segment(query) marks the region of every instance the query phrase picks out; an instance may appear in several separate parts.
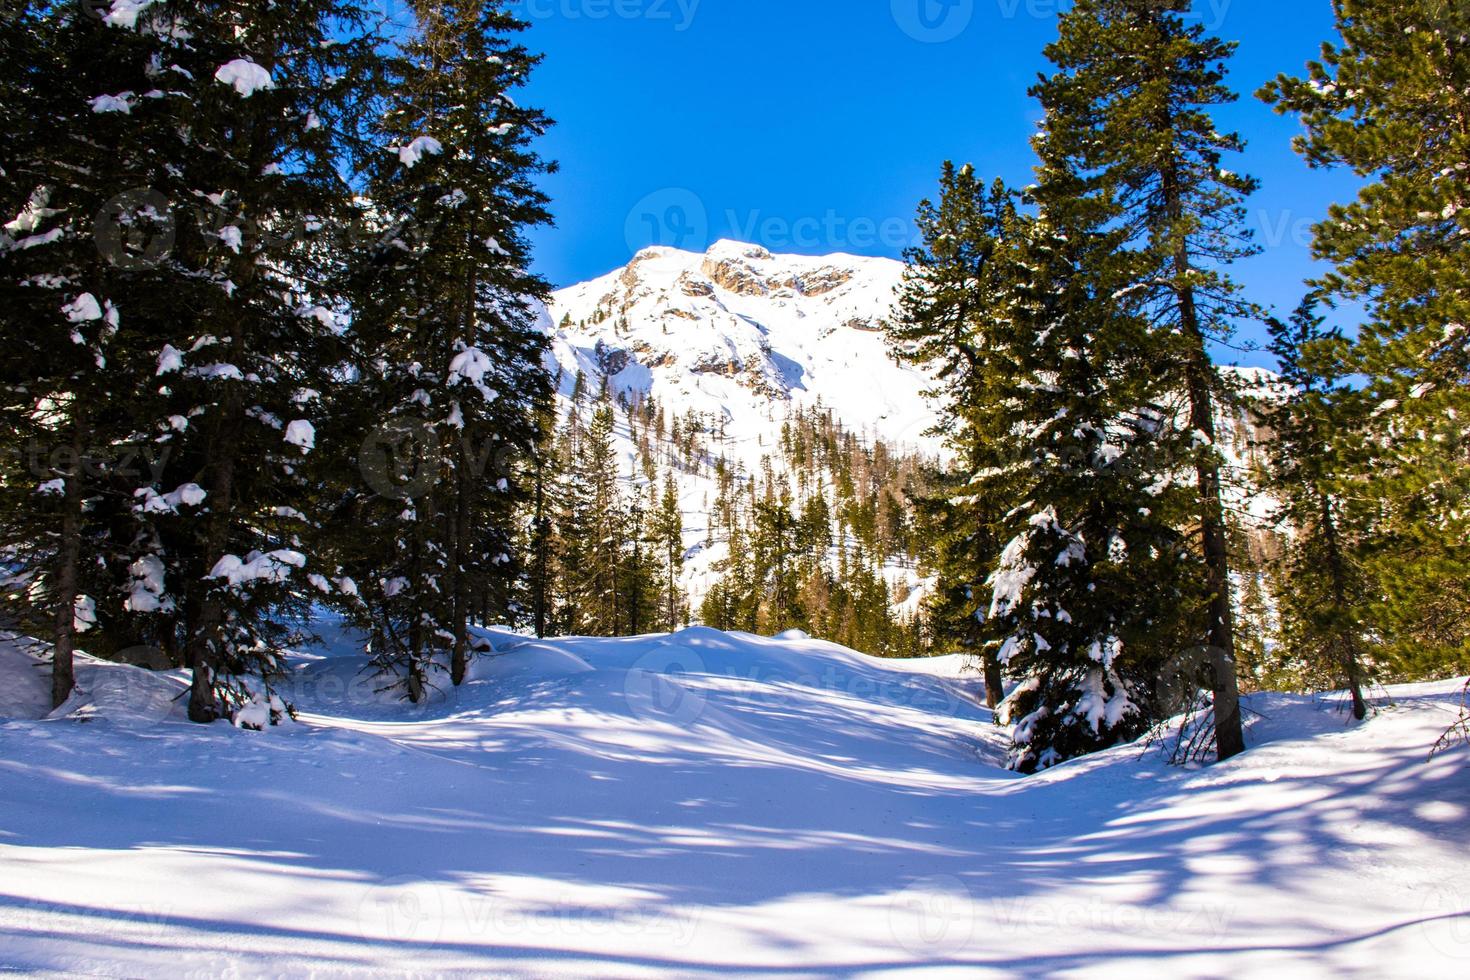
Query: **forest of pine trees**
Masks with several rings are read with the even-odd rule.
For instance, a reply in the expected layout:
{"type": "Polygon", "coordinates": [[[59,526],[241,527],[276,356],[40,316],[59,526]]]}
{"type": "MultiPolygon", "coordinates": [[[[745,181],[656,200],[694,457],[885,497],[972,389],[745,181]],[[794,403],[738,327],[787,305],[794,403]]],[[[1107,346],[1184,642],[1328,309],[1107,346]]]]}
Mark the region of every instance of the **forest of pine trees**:
{"type": "Polygon", "coordinates": [[[282,651],[324,606],[365,632],[382,687],[414,702],[466,679],[474,623],[505,623],[543,636],[663,633],[691,623],[770,634],[796,629],[883,657],[963,652],[973,655],[999,718],[1013,727],[1011,765],[1027,773],[1134,738],[1196,706],[1183,753],[1227,758],[1242,750],[1241,689],[1346,689],[1360,718],[1385,682],[1470,673],[1470,54],[1470,6],[1430,0],[1335,0],[1340,35],[1301,76],[1281,75],[1257,96],[1303,124],[1296,148],[1310,167],[1351,169],[1364,185],[1315,227],[1314,254],[1329,265],[1288,319],[1262,308],[1239,283],[1239,263],[1257,254],[1244,209],[1258,182],[1229,168],[1245,141],[1216,127],[1237,95],[1227,80],[1236,45],[1210,35],[1185,0],[1078,0],[1063,12],[1039,82],[1034,181],[1024,191],[945,163],[937,201],[923,202],[890,337],[893,356],[926,370],[947,462],[904,454],[820,409],[773,414],[765,460],[749,473],[726,452],[724,423],[612,388],[606,375],[548,376],[541,307],[550,287],[532,272],[528,232],[551,221],[536,142],[551,122],[515,97],[538,63],[508,0],[408,1],[399,25],[364,0],[302,0],[296,3],[11,0],[0,20],[0,316],[0,547],[8,621],[52,645],[54,704],[72,695],[74,651],[124,659],[144,647],[192,673],[188,715],[198,722],[289,713],[275,689],[282,651]],[[1281,380],[1250,398],[1216,358],[1240,326],[1263,324],[1281,380]],[[705,593],[689,594],[685,564],[701,551],[720,555],[705,593]],[[1242,496],[1271,502],[1267,527],[1242,515],[1242,496]],[[694,475],[715,488],[714,500],[688,501],[694,475]]]}
{"type": "Polygon", "coordinates": [[[936,406],[955,462],[917,505],[935,524],[937,586],[927,603],[933,629],[981,662],[994,704],[1003,678],[1016,684],[1000,713],[1013,727],[1011,765],[1027,773],[1136,737],[1207,695],[1208,706],[1181,734],[1180,753],[1227,758],[1241,750],[1240,686],[1349,691],[1352,713],[1365,716],[1374,684],[1461,674],[1470,668],[1470,428],[1470,353],[1464,325],[1470,312],[1470,176],[1467,172],[1470,8],[1447,3],[1338,0],[1341,37],[1302,78],[1282,76],[1259,95],[1306,126],[1297,148],[1313,167],[1345,166],[1368,179],[1356,202],[1336,206],[1316,230],[1315,253],[1333,264],[1286,322],[1261,309],[1230,275],[1233,264],[1256,253],[1242,204],[1258,185],[1225,165],[1245,144],[1215,127],[1219,109],[1237,99],[1226,80],[1235,45],[1209,35],[1182,0],[1080,0],[1059,18],[1059,37],[1045,52],[1054,67],[1031,91],[1042,105],[1035,183],[1022,193],[946,163],[939,202],[923,204],[900,316],[889,332],[896,357],[937,367],[936,406]],[[1266,324],[1281,383],[1249,402],[1212,358],[1242,322],[1266,324]],[[1274,502],[1269,527],[1250,526],[1231,504],[1231,486],[1274,502]],[[1366,310],[1362,324],[1332,320],[1356,304],[1366,310]],[[1243,447],[1236,419],[1257,436],[1243,447]],[[1227,448],[1251,463],[1231,467],[1227,448]]]}
{"type": "Polygon", "coordinates": [[[5,131],[0,191],[9,220],[0,236],[0,302],[7,329],[0,362],[0,438],[5,456],[0,536],[8,571],[11,615],[54,645],[54,703],[69,698],[75,646],[104,657],[147,646],[193,672],[188,715],[199,722],[290,710],[272,691],[288,629],[318,603],[334,606],[368,633],[387,685],[418,701],[432,685],[462,681],[471,620],[504,617],[518,596],[520,512],[543,404],[550,398],[533,304],[548,288],[530,272],[525,230],[549,219],[535,179],[549,168],[530,147],[549,123],[511,98],[538,60],[515,39],[524,27],[500,0],[407,4],[411,25],[383,24],[378,7],[355,0],[315,0],[287,5],[140,0],[102,5],[20,1],[0,21],[5,131]],[[441,678],[435,651],[450,651],[448,677],[441,678]]]}
{"type": "Polygon", "coordinates": [[[917,571],[924,553],[911,500],[926,474],[920,460],[844,431],[828,409],[794,412],[776,424],[781,434],[755,474],[731,459],[719,421],[691,413],[673,417],[653,397],[598,391],[581,374],[571,381],[570,410],[541,446],[536,488],[538,502],[526,551],[529,568],[531,623],[538,635],[613,636],[672,631],[697,620],[714,627],[772,634],[796,629],[885,656],[913,656],[929,650],[920,618],[895,609],[907,596],[886,569],[917,571]],[[722,549],[715,580],[695,606],[682,574],[691,550],[722,549]],[[680,476],[700,476],[715,494],[701,506],[685,506],[680,476]],[[708,512],[708,527],[685,527],[685,513],[708,512]]]}

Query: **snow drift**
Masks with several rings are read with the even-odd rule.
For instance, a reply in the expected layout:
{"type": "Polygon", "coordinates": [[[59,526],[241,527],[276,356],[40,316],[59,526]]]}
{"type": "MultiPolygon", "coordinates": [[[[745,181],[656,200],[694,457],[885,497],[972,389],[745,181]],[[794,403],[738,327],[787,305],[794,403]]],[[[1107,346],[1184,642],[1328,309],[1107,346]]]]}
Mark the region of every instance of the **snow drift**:
{"type": "Polygon", "coordinates": [[[1452,976],[1470,964],[1470,751],[1424,760],[1458,703],[1453,683],[1393,690],[1395,707],[1354,726],[1333,698],[1253,697],[1250,753],[1206,771],[1168,768],[1156,750],[1127,746],[1026,779],[1000,769],[1004,743],[958,658],[889,663],[795,634],[769,639],[697,628],[669,636],[541,641],[489,630],[469,683],[414,709],[379,693],[347,633],[324,627],[322,644],[296,658],[290,693],[304,710],[300,722],[265,734],[185,724],[170,700],[183,676],[82,660],[80,702],[46,718],[44,677],[33,651],[0,643],[0,967],[120,975],[403,974],[538,977],[1219,975],[1452,976]]]}

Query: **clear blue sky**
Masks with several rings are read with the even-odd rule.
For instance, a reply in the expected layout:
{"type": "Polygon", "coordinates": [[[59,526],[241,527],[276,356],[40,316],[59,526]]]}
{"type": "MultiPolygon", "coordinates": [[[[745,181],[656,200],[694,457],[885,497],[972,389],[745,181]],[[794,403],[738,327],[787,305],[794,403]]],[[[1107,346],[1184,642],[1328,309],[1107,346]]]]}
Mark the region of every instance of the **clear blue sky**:
{"type": "MultiPolygon", "coordinates": [[[[973,162],[981,173],[1027,184],[1033,160],[1027,143],[1040,112],[1026,90],[1046,64],[1040,51],[1054,35],[1058,0],[518,0],[515,10],[534,25],[525,40],[547,57],[525,94],[559,122],[541,147],[564,171],[547,180],[558,227],[537,232],[537,269],[557,287],[585,280],[622,266],[636,249],[653,242],[697,249],[724,237],[758,242],[774,250],[815,254],[838,251],[898,257],[911,236],[915,204],[933,191],[941,161],[973,162]]],[[[1231,75],[1242,102],[1222,113],[1221,126],[1240,130],[1252,145],[1230,168],[1257,175],[1265,186],[1248,207],[1263,253],[1236,270],[1254,299],[1290,312],[1314,268],[1308,249],[1310,223],[1357,186],[1351,174],[1309,171],[1289,147],[1297,122],[1276,116],[1250,94],[1281,70],[1298,71],[1332,32],[1330,0],[1199,0],[1195,14],[1224,38],[1242,42],[1231,75]]],[[[1269,364],[1267,355],[1220,353],[1245,364],[1269,364]]]]}

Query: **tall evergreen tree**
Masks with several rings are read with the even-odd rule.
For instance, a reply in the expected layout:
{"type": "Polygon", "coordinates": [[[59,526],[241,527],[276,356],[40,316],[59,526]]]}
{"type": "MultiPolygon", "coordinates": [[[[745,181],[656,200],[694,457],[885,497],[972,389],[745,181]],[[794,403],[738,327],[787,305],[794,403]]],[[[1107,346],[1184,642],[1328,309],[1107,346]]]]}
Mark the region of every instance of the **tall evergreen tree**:
{"type": "Polygon", "coordinates": [[[661,582],[663,597],[661,612],[665,629],[671,632],[678,628],[683,602],[680,586],[680,578],[684,566],[683,519],[678,490],[673,474],[666,475],[653,528],[653,538],[657,545],[663,564],[661,582]]]}
{"type": "Polygon", "coordinates": [[[1374,625],[1388,637],[1398,674],[1415,677],[1462,673],[1470,668],[1470,357],[1470,177],[1465,165],[1470,143],[1470,58],[1463,39],[1470,34],[1470,11],[1464,4],[1423,0],[1334,0],[1339,40],[1323,46],[1322,59],[1308,64],[1305,77],[1282,76],[1261,92],[1279,111],[1299,114],[1306,130],[1296,146],[1312,167],[1348,167],[1366,181],[1354,202],[1334,206],[1315,229],[1314,252],[1335,267],[1315,285],[1332,298],[1365,305],[1367,315],[1348,356],[1347,369],[1364,377],[1371,404],[1352,466],[1340,475],[1375,516],[1371,579],[1381,584],[1382,598],[1372,613],[1374,625]]]}
{"type": "Polygon", "coordinates": [[[598,636],[617,635],[622,617],[619,574],[625,538],[619,482],[620,474],[613,438],[614,416],[610,404],[599,404],[579,445],[571,472],[565,535],[568,540],[569,601],[572,608],[572,632],[598,636]]]}
{"type": "Polygon", "coordinates": [[[1256,181],[1222,168],[1223,156],[1243,150],[1241,137],[1217,130],[1211,111],[1236,100],[1223,81],[1235,45],[1209,36],[1201,24],[1187,21],[1191,0],[1080,0],[1059,19],[1059,37],[1045,52],[1058,70],[1033,88],[1047,115],[1036,146],[1045,168],[1111,210],[1110,221],[1127,231],[1135,266],[1119,294],[1129,308],[1148,317],[1156,350],[1152,368],[1163,373],[1184,406],[1182,424],[1197,437],[1192,463],[1196,476],[1196,520],[1208,581],[1207,625],[1199,641],[1215,651],[1214,706],[1217,754],[1224,760],[1244,749],[1235,664],[1235,633],[1228,531],[1222,496],[1222,456],[1216,444],[1216,406],[1229,394],[1211,360],[1209,343],[1229,335],[1234,319],[1254,313],[1227,272],[1229,263],[1255,252],[1244,224],[1243,199],[1256,188],[1256,181]]]}
{"type": "Polygon", "coordinates": [[[1004,547],[997,520],[1016,503],[1009,489],[990,478],[977,487],[974,475],[996,472],[998,439],[1009,429],[1006,410],[994,397],[994,382],[1003,379],[1010,368],[993,357],[989,334],[997,312],[1007,300],[1010,270],[1005,263],[1006,238],[1017,220],[1014,193],[999,181],[987,188],[969,165],[944,164],[939,204],[923,201],[917,218],[924,244],[909,251],[899,316],[889,325],[889,341],[898,359],[933,370],[937,384],[927,395],[939,406],[939,419],[932,433],[943,437],[959,462],[959,476],[938,480],[923,505],[939,527],[934,553],[940,584],[928,606],[930,618],[943,640],[976,651],[982,662],[989,706],[998,705],[1003,687],[1001,665],[993,652],[978,648],[983,585],[1004,547]]]}
{"type": "Polygon", "coordinates": [[[346,137],[353,132],[352,84],[376,62],[375,41],[362,33],[366,9],[345,0],[316,0],[291,7],[160,5],[142,12],[156,26],[181,17],[180,77],[194,80],[178,103],[183,179],[172,182],[167,195],[175,201],[208,201],[191,247],[179,251],[211,289],[155,354],[161,383],[154,424],[175,446],[168,485],[197,479],[197,518],[172,505],[142,509],[143,539],[162,545],[150,556],[163,565],[165,579],[179,582],[186,632],[185,655],[194,673],[188,714],[198,722],[235,714],[245,702],[267,697],[274,715],[280,707],[246,675],[268,680],[277,669],[281,630],[271,612],[306,600],[333,569],[307,552],[301,506],[310,492],[306,459],[316,450],[316,430],[329,414],[328,391],[343,360],[341,316],[346,299],[332,290],[353,192],[340,171],[346,137]]]}
{"type": "MultiPolygon", "coordinates": [[[[1012,462],[988,477],[1009,489],[1021,469],[1018,501],[1002,520],[1011,536],[990,580],[992,596],[987,625],[1000,659],[1023,680],[1003,706],[1002,719],[1015,725],[1010,764],[1027,773],[1139,736],[1153,719],[1156,680],[1185,636],[1190,606],[1178,583],[1188,580],[1189,563],[1183,538],[1171,524],[1178,516],[1178,490],[1159,474],[1179,436],[1154,407],[1158,382],[1145,366],[1151,348],[1145,322],[1127,313],[1117,301],[1117,237],[1088,225],[1086,201],[1059,194],[1054,215],[1044,198],[1039,219],[1018,222],[1012,234],[1012,298],[991,335],[992,356],[1010,361],[1008,381],[998,382],[995,397],[1008,408],[1013,426],[1004,443],[1012,462]]],[[[1057,179],[1043,170],[1047,190],[1057,192],[1057,179]]]]}
{"type": "Polygon", "coordinates": [[[545,343],[533,302],[546,297],[547,285],[530,272],[526,228],[549,221],[545,198],[533,180],[548,169],[530,146],[548,125],[540,111],[520,107],[510,96],[538,61],[515,37],[524,27],[499,0],[479,0],[460,4],[414,3],[415,31],[403,46],[377,133],[380,151],[370,167],[369,198],[376,245],[357,255],[355,286],[363,312],[358,318],[359,373],[376,392],[373,399],[386,441],[409,440],[421,455],[412,494],[363,495],[351,513],[353,523],[381,528],[368,590],[377,639],[388,647],[388,662],[402,662],[410,696],[417,700],[437,648],[449,648],[449,676],[455,685],[465,679],[469,653],[468,623],[477,615],[509,616],[515,587],[515,508],[522,500],[523,461],[534,454],[550,391],[542,360],[545,343]]]}
{"type": "Polygon", "coordinates": [[[1343,457],[1352,447],[1351,437],[1367,418],[1362,392],[1349,387],[1343,375],[1345,341],[1339,332],[1326,330],[1310,299],[1299,308],[1288,323],[1272,322],[1272,352],[1276,355],[1286,390],[1280,402],[1263,414],[1272,434],[1269,479],[1264,488],[1281,501],[1281,517],[1291,530],[1279,614],[1288,655],[1330,683],[1322,686],[1345,685],[1351,696],[1353,714],[1361,720],[1368,710],[1362,693],[1372,637],[1364,618],[1374,589],[1363,571],[1365,543],[1361,530],[1362,509],[1348,510],[1337,474],[1354,470],[1343,457]]]}
{"type": "MultiPolygon", "coordinates": [[[[54,44],[36,67],[64,69],[47,86],[55,100],[45,140],[29,145],[30,205],[20,214],[26,235],[14,243],[26,262],[43,257],[41,233],[55,267],[30,297],[48,306],[47,292],[65,293],[57,307],[96,394],[77,386],[82,374],[42,395],[48,427],[65,420],[72,455],[115,462],[126,444],[143,445],[160,463],[143,471],[113,465],[77,467],[79,478],[62,477],[58,592],[76,591],[81,580],[65,571],[81,537],[90,539],[89,576],[105,573],[109,595],[76,597],[76,606],[118,638],[144,628],[194,670],[189,716],[207,722],[269,695],[271,611],[307,587],[295,521],[319,398],[335,339],[318,311],[334,225],[348,192],[336,169],[341,147],[335,125],[303,125],[308,116],[334,124],[344,112],[343,92],[375,56],[359,32],[361,7],[325,0],[287,12],[223,5],[117,3],[93,16],[75,5],[46,7],[46,35],[54,44]]],[[[43,327],[48,318],[17,307],[21,322],[43,327]]]]}

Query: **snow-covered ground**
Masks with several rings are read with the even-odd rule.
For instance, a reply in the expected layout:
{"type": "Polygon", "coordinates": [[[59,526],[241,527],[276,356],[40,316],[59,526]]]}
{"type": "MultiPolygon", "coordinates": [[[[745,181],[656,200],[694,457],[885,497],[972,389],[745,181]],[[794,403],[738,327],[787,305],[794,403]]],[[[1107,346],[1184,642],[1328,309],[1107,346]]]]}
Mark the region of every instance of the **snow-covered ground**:
{"type": "Polygon", "coordinates": [[[181,721],[182,676],[83,661],[80,697],[60,717],[45,719],[45,675],[32,654],[0,641],[0,969],[122,976],[477,975],[508,977],[1201,976],[1459,977],[1470,971],[1470,750],[1425,760],[1457,704],[1458,684],[1393,689],[1394,707],[1355,727],[1326,698],[1253,697],[1250,753],[1225,765],[1193,771],[1167,767],[1154,751],[1129,746],[1025,780],[998,768],[1004,746],[959,659],[889,663],[796,635],[772,640],[695,628],[670,637],[542,642],[491,633],[496,653],[476,662],[472,683],[419,710],[384,702],[338,635],[299,660],[291,693],[304,710],[301,723],[263,734],[181,721]]]}

